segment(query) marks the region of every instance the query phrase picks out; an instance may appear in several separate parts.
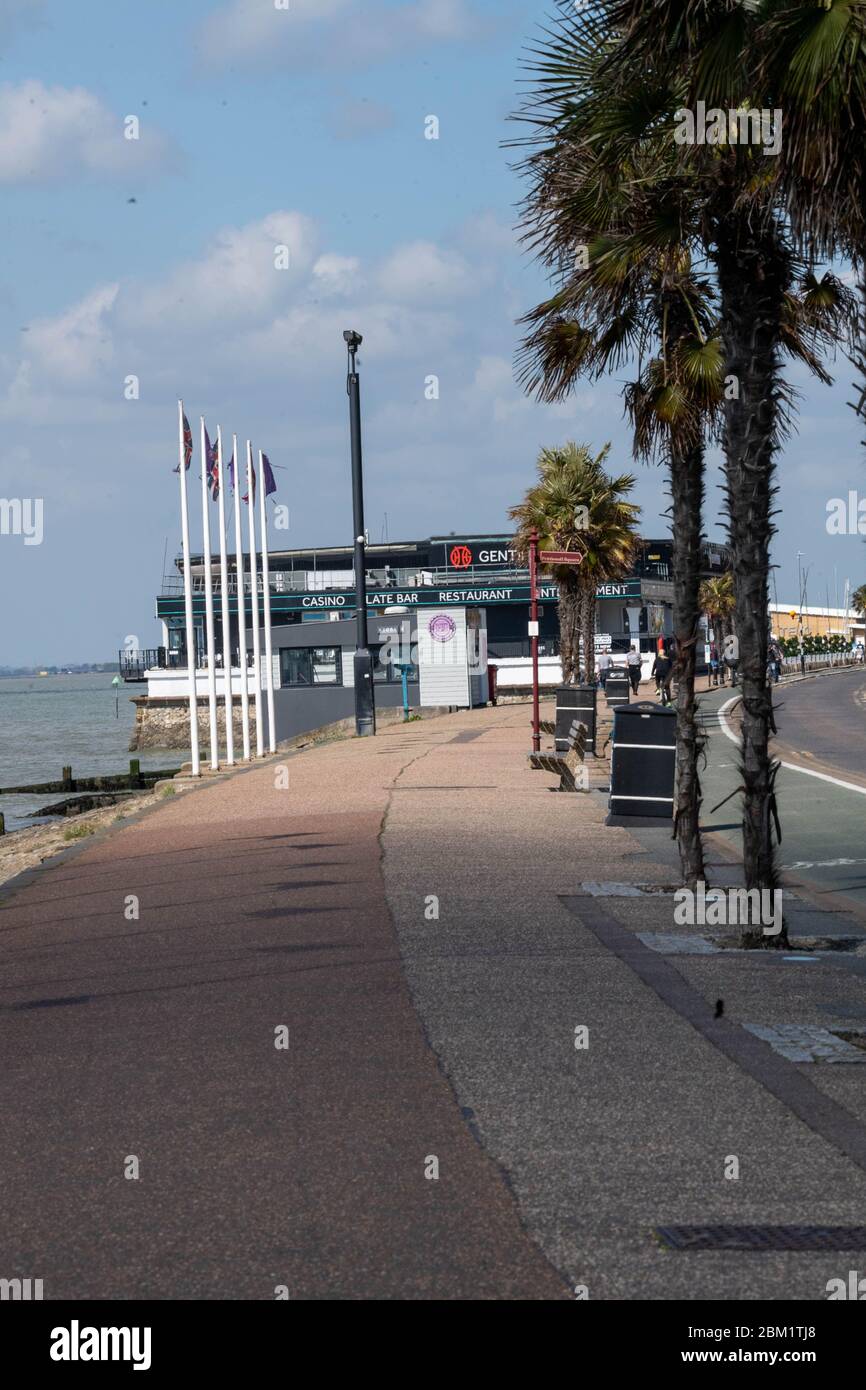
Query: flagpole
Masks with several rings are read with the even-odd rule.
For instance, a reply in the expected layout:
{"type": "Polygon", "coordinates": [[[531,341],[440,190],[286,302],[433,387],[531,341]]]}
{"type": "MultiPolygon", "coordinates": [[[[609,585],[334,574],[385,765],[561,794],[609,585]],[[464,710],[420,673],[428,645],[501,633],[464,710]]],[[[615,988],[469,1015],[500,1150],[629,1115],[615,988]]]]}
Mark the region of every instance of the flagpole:
{"type": "Polygon", "coordinates": [[[214,619],[210,542],[210,533],[208,487],[208,464],[204,417],[200,417],[201,452],[202,456],[202,514],[206,615],[206,645],[208,669],[208,688],[210,751],[210,765],[212,770],[219,770],[219,756],[216,693],[214,619]]]}
{"type": "Polygon", "coordinates": [[[261,677],[261,662],[259,620],[258,585],[256,546],[254,482],[252,444],[247,440],[247,485],[251,583],[252,612],[251,613],[254,662],[254,691],[256,718],[256,757],[264,756],[261,677]]]}
{"type": "Polygon", "coordinates": [[[240,506],[240,487],[238,441],[237,436],[233,434],[233,472],[235,551],[239,654],[243,748],[244,761],[251,761],[246,629],[245,571],[240,506]]]}
{"type": "Polygon", "coordinates": [[[185,625],[188,675],[191,760],[192,776],[200,777],[200,765],[196,676],[196,662],[190,563],[190,548],[185,448],[184,443],[184,421],[183,402],[178,400],[179,449],[179,463],[184,591],[185,625]]]}
{"type": "Polygon", "coordinates": [[[223,457],[221,428],[218,424],[217,431],[217,475],[220,558],[221,607],[225,717],[226,763],[230,766],[234,765],[231,641],[229,610],[228,579],[223,457]]]}
{"type": "Polygon", "coordinates": [[[271,613],[269,581],[269,556],[268,552],[266,499],[267,485],[265,476],[262,451],[259,450],[259,494],[264,613],[265,651],[269,752],[273,754],[276,750],[273,670],[272,657],[271,613]]]}

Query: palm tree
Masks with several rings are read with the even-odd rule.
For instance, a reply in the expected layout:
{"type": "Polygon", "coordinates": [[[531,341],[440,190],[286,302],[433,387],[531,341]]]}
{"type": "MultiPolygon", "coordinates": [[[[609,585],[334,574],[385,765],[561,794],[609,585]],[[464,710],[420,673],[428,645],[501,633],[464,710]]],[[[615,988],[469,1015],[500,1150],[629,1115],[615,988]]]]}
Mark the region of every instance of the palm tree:
{"type": "Polygon", "coordinates": [[[538,532],[540,550],[574,551],[583,557],[579,565],[552,565],[544,567],[559,587],[560,652],[564,684],[573,684],[580,679],[580,649],[582,641],[587,680],[592,679],[597,585],[622,578],[630,569],[638,540],[634,529],[641,509],[626,499],[636,483],[632,475],[609,476],[604,469],[611,445],[606,444],[596,456],[587,445],[568,442],[564,446],[542,449],[538,459],[538,480],[527,492],[523,501],[509,510],[510,517],[517,522],[514,546],[519,556],[526,556],[532,531],[538,532]]]}
{"type": "Polygon", "coordinates": [[[855,611],[866,617],[866,582],[854,590],[851,596],[851,604],[855,611]]]}
{"type": "Polygon", "coordinates": [[[695,269],[689,246],[699,243],[690,187],[677,177],[675,151],[640,147],[634,140],[635,113],[599,94],[599,72],[611,43],[609,27],[592,13],[564,21],[536,51],[531,69],[539,86],[518,117],[534,128],[528,144],[538,146],[522,165],[532,184],[525,205],[525,239],[563,282],[559,291],[524,317],[531,329],[522,347],[520,376],[528,390],[543,400],[561,400],[581,374],[596,378],[634,356],[639,360],[638,377],[624,391],[637,458],[661,460],[669,467],[673,527],[674,627],[677,643],[677,776],[675,824],[684,883],[692,884],[705,876],[700,831],[700,787],[697,768],[701,744],[696,715],[694,676],[699,617],[698,592],[701,571],[704,440],[723,395],[722,361],[709,281],[695,269]],[[575,247],[585,252],[575,267],[575,247]]]}
{"type": "Polygon", "coordinates": [[[760,86],[777,94],[776,101],[784,110],[784,138],[774,172],[798,246],[828,259],[849,256],[859,271],[860,309],[855,323],[851,356],[860,377],[859,398],[851,404],[862,421],[866,421],[866,125],[866,8],[849,0],[822,0],[821,5],[807,0],[764,0],[760,13],[759,41],[750,58],[757,66],[760,86]]]}
{"type": "MultiPolygon", "coordinates": [[[[742,744],[744,870],[747,887],[777,888],[771,827],[775,773],[768,747],[774,719],[767,675],[769,546],[773,535],[774,461],[790,417],[791,394],[781,375],[781,357],[789,330],[797,275],[812,268],[798,263],[779,204],[780,188],[772,157],[762,145],[740,145],[733,130],[727,143],[678,143],[682,176],[691,182],[704,253],[716,271],[726,380],[736,388],[725,394],[723,432],[727,505],[735,581],[737,627],[743,695],[742,744]]],[[[630,117],[637,142],[668,151],[676,141],[679,114],[701,103],[727,111],[751,107],[775,109],[773,93],[760,85],[758,72],[760,4],[725,0],[615,0],[597,7],[609,27],[602,77],[596,84],[606,106],[616,97],[630,117]]],[[[850,299],[833,277],[824,277],[819,295],[806,289],[809,308],[798,335],[808,360],[817,367],[819,351],[836,342],[850,318],[850,299]]],[[[623,126],[620,122],[615,157],[623,159],[623,126]]]]}
{"type": "Polygon", "coordinates": [[[721,634],[728,635],[732,629],[732,620],[736,605],[732,575],[730,571],[719,576],[706,579],[700,584],[699,601],[701,609],[711,620],[717,637],[721,634]]]}

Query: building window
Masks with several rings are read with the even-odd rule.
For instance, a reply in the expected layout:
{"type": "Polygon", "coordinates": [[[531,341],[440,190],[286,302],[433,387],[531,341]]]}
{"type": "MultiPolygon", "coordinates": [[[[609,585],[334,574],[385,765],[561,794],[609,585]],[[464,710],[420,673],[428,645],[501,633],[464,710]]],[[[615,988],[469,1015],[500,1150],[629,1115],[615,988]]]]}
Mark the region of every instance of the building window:
{"type": "Polygon", "coordinates": [[[340,660],[340,649],[336,647],[309,648],[300,647],[296,648],[280,648],[280,664],[281,684],[285,687],[301,687],[342,684],[342,676],[340,660]]]}
{"type": "MultiPolygon", "coordinates": [[[[387,653],[389,644],[386,643],[370,647],[373,664],[374,683],[401,684],[402,678],[401,673],[395,661],[382,657],[383,650],[387,653]]],[[[413,665],[408,674],[408,683],[418,683],[418,672],[417,665],[413,665]]]]}

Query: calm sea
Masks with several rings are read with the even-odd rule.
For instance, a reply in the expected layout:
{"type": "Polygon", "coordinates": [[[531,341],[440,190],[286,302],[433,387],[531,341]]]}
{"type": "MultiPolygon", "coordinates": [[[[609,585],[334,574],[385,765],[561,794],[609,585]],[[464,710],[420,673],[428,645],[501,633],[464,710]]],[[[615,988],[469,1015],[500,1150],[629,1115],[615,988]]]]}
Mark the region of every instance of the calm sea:
{"type": "MultiPolygon", "coordinates": [[[[116,691],[111,685],[112,673],[0,679],[0,787],[60,779],[64,765],[72,765],[73,775],[84,776],[127,772],[130,755],[128,746],[134,723],[134,708],[129,697],[146,691],[143,685],[123,685],[116,691]]],[[[34,809],[61,798],[53,795],[38,797],[0,795],[0,808],[5,814],[7,831],[31,823],[34,809]]],[[[187,750],[149,750],[138,755],[142,768],[176,767],[190,756],[187,750]]]]}

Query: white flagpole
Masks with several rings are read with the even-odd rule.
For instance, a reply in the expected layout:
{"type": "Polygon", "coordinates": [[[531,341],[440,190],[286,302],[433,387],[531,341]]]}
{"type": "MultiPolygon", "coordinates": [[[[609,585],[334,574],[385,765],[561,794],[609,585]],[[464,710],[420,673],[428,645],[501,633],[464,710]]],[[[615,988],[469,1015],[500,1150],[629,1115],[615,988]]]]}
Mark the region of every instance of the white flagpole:
{"type": "Polygon", "coordinates": [[[185,624],[189,694],[189,714],[192,776],[200,776],[200,769],[196,675],[195,643],[190,563],[190,550],[186,466],[184,442],[184,421],[183,402],[179,399],[178,404],[180,490],[184,586],[185,624]]]}
{"type": "Polygon", "coordinates": [[[221,614],[223,639],[223,662],[226,739],[226,761],[229,766],[234,765],[233,718],[231,652],[231,640],[229,614],[228,575],[225,518],[224,474],[221,427],[217,427],[217,458],[218,504],[220,550],[221,614]]]}
{"type": "Polygon", "coordinates": [[[245,570],[240,507],[241,503],[238,442],[237,436],[233,434],[234,512],[235,547],[239,654],[243,748],[243,759],[248,762],[251,758],[246,627],[245,570]]]}
{"type": "Polygon", "coordinates": [[[259,500],[264,609],[265,652],[269,750],[273,754],[276,750],[274,696],[272,653],[271,614],[269,579],[269,560],[267,536],[267,522],[265,480],[262,451],[259,449],[259,500]]]}
{"type": "Polygon", "coordinates": [[[213,594],[211,563],[207,458],[204,417],[200,417],[201,450],[202,458],[202,513],[206,611],[206,643],[208,670],[208,687],[210,750],[210,765],[212,770],[218,770],[219,758],[216,689],[214,622],[213,594]]]}
{"type": "Polygon", "coordinates": [[[248,511],[252,608],[251,617],[252,625],[254,664],[254,689],[256,720],[256,755],[261,758],[264,753],[262,708],[261,665],[259,619],[258,585],[255,524],[255,500],[253,488],[253,456],[251,443],[248,439],[246,446],[247,450],[248,511]]]}

